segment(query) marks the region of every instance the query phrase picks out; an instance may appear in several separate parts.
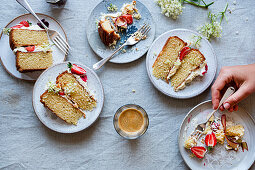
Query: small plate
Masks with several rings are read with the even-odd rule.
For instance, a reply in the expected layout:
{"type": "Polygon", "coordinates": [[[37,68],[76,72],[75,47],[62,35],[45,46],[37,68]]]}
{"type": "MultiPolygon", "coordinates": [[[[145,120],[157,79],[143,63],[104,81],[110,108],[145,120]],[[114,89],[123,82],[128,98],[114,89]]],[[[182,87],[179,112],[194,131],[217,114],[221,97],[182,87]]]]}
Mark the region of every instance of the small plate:
{"type": "MultiPolygon", "coordinates": [[[[17,78],[25,80],[35,81],[43,71],[37,71],[24,73],[20,73],[16,68],[16,57],[12,50],[11,49],[9,43],[9,36],[3,34],[3,31],[0,35],[0,56],[1,62],[7,72],[11,75],[17,78]]],[[[42,19],[44,19],[49,22],[49,28],[57,31],[67,40],[66,34],[65,34],[64,30],[58,21],[57,21],[53,18],[47,15],[43,14],[37,13],[38,17],[42,19]]],[[[9,28],[15,25],[24,20],[28,20],[29,21],[33,24],[37,24],[39,22],[30,14],[25,14],[15,18],[6,25],[5,28],[9,28]]],[[[56,64],[65,61],[66,57],[66,55],[54,45],[50,48],[52,48],[53,64],[56,64]]],[[[49,40],[50,44],[54,43],[49,40]]]]}
{"type": "Polygon", "coordinates": [[[255,159],[255,124],[254,120],[249,113],[246,112],[243,108],[239,107],[238,111],[233,112],[231,113],[226,111],[222,112],[216,112],[217,115],[226,114],[228,120],[232,119],[234,123],[239,123],[243,125],[245,130],[245,134],[243,138],[244,138],[248,145],[249,150],[243,152],[241,148],[237,152],[233,150],[227,151],[225,148],[226,142],[224,145],[218,144],[215,147],[210,153],[206,153],[205,157],[201,160],[194,157],[190,157],[191,153],[189,150],[184,148],[184,142],[187,138],[192,132],[197,124],[202,123],[198,121],[201,120],[207,116],[207,114],[213,111],[211,101],[206,101],[199,104],[192,109],[191,110],[184,119],[181,126],[179,134],[179,149],[182,156],[186,164],[192,169],[226,169],[231,170],[248,169],[253,163],[255,159]]]}
{"type": "Polygon", "coordinates": [[[58,75],[66,70],[67,70],[67,62],[63,62],[55,65],[49,68],[42,73],[37,80],[34,86],[33,93],[33,107],[35,112],[39,119],[44,125],[53,130],[57,132],[64,133],[72,133],[80,131],[85,129],[91,125],[96,121],[100,114],[102,110],[104,101],[104,94],[102,85],[98,77],[95,72],[86,66],[78,63],[72,62],[72,64],[76,64],[85,69],[87,73],[88,81],[88,86],[91,92],[95,94],[95,98],[97,101],[97,106],[91,111],[85,111],[86,118],[81,117],[76,125],[69,124],[59,118],[53,113],[45,107],[40,101],[40,95],[45,92],[47,83],[51,81],[55,82],[58,75]]]}
{"type": "Polygon", "coordinates": [[[194,31],[186,29],[175,29],[164,33],[161,35],[154,41],[147,54],[146,61],[147,72],[151,81],[156,88],[163,93],[169,96],[176,98],[190,98],[196,96],[200,94],[208,88],[212,82],[215,76],[217,68],[217,61],[216,56],[212,47],[208,40],[204,38],[202,38],[201,42],[201,46],[199,49],[206,59],[208,67],[208,71],[207,72],[204,76],[200,78],[198,77],[194,80],[191,83],[191,84],[184,89],[177,92],[175,92],[171,86],[171,83],[167,84],[164,80],[158,79],[152,75],[152,66],[154,63],[158,55],[162,49],[165,43],[170,36],[177,36],[182,39],[186,42],[191,39],[193,35],[201,36],[201,35],[194,31]]]}
{"type": "MultiPolygon", "coordinates": [[[[140,20],[133,19],[134,23],[128,26],[128,30],[130,27],[134,28],[133,30],[139,29],[145,23],[150,25],[151,29],[147,35],[147,38],[144,40],[142,40],[135,45],[133,46],[127,46],[123,48],[127,50],[124,54],[122,51],[116,54],[110,61],[110,62],[115,63],[128,63],[133,61],[136,60],[144,55],[147,51],[152,43],[154,39],[155,33],[155,25],[152,16],[150,12],[145,5],[143,5],[140,1],[136,1],[136,6],[142,16],[140,20]]],[[[109,56],[116,50],[120,43],[120,42],[124,42],[125,39],[127,39],[127,35],[124,32],[123,36],[121,33],[121,40],[119,40],[117,44],[115,49],[112,49],[104,45],[101,40],[98,33],[96,22],[100,19],[101,13],[110,13],[107,9],[107,8],[111,3],[117,6],[119,11],[124,3],[130,3],[133,1],[131,0],[104,0],[98,4],[92,11],[88,20],[87,29],[87,35],[88,41],[91,47],[96,54],[102,58],[108,57],[109,56]]]]}

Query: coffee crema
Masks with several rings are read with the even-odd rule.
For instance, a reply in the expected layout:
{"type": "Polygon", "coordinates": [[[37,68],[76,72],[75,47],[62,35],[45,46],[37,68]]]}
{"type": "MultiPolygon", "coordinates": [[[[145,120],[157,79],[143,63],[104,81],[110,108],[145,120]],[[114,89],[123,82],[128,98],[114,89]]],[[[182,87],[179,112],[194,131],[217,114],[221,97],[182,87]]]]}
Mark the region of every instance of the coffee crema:
{"type": "Polygon", "coordinates": [[[142,113],[138,110],[133,108],[129,108],[121,112],[119,117],[118,119],[118,123],[121,130],[128,132],[136,132],[140,130],[144,124],[144,117],[142,113]]]}

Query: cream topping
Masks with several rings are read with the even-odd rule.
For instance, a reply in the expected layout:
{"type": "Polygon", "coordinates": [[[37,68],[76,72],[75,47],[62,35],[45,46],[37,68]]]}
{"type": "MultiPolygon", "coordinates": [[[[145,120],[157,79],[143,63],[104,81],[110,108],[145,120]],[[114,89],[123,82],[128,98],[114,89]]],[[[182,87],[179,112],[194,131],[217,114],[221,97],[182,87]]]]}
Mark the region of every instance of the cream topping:
{"type": "Polygon", "coordinates": [[[41,28],[37,25],[32,25],[28,27],[26,27],[24,26],[20,28],[11,28],[14,29],[22,29],[35,30],[45,30],[41,28]]]}
{"type": "Polygon", "coordinates": [[[175,62],[169,73],[167,77],[167,79],[170,79],[176,72],[180,66],[181,64],[181,60],[178,58],[175,62]]]}
{"type": "Polygon", "coordinates": [[[206,61],[204,62],[200,65],[200,68],[194,71],[191,71],[190,75],[175,89],[173,90],[178,91],[185,88],[187,83],[190,83],[195,77],[199,76],[203,76],[203,74],[206,70],[206,63],[207,65],[206,61]]]}

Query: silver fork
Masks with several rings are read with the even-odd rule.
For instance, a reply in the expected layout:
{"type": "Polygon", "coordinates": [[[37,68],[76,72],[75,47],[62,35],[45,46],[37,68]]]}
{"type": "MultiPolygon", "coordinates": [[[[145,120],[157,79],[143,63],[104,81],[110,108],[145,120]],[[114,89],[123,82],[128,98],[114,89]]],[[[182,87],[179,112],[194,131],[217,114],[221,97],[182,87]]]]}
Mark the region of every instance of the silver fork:
{"type": "Polygon", "coordinates": [[[104,58],[95,64],[93,65],[93,69],[96,70],[100,69],[104,64],[108,61],[119,51],[125,46],[128,45],[134,45],[144,38],[150,30],[152,28],[149,25],[145,24],[140,28],[128,38],[126,42],[117,49],[113,54],[108,57],[104,58]]]}
{"type": "Polygon", "coordinates": [[[201,131],[205,131],[204,130],[206,126],[206,124],[214,113],[218,110],[223,103],[232,95],[235,91],[234,87],[229,87],[226,91],[221,100],[220,101],[218,108],[214,110],[214,111],[207,115],[206,121],[203,123],[201,123],[198,125],[197,126],[195,129],[195,131],[197,130],[201,131]]]}
{"type": "Polygon", "coordinates": [[[66,41],[65,38],[62,37],[61,34],[54,30],[49,29],[41,20],[35,13],[32,9],[30,5],[28,4],[27,0],[15,0],[29,12],[39,21],[46,31],[48,36],[61,51],[66,55],[69,53],[70,46],[69,45],[66,41]]]}

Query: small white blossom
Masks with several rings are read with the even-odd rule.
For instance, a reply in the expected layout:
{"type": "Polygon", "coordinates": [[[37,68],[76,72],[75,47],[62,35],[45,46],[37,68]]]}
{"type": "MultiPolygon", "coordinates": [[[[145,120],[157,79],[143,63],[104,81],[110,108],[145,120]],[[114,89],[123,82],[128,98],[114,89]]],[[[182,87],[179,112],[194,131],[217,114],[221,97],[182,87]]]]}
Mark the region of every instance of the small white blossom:
{"type": "Polygon", "coordinates": [[[161,7],[161,13],[168,17],[172,17],[173,19],[177,19],[180,14],[181,16],[184,7],[182,5],[180,1],[178,0],[156,0],[157,4],[161,7]]]}
{"type": "Polygon", "coordinates": [[[194,35],[192,36],[190,42],[189,40],[187,41],[190,47],[191,46],[192,46],[198,49],[201,47],[201,42],[202,38],[203,37],[194,35]]]}
{"type": "Polygon", "coordinates": [[[205,25],[198,28],[199,32],[200,33],[204,36],[205,36],[209,41],[212,37],[217,38],[221,37],[222,29],[222,28],[219,22],[215,21],[211,23],[206,23],[205,25]]]}
{"type": "Polygon", "coordinates": [[[8,35],[9,35],[9,34],[11,30],[11,28],[3,28],[3,34],[8,35]]]}
{"type": "Polygon", "coordinates": [[[115,12],[118,10],[117,6],[112,4],[112,3],[107,7],[108,11],[115,12]]]}
{"type": "Polygon", "coordinates": [[[46,89],[47,87],[48,92],[58,93],[61,89],[62,88],[56,87],[58,86],[54,83],[50,81],[47,83],[46,89]]]}

